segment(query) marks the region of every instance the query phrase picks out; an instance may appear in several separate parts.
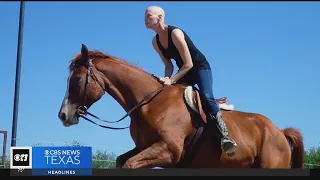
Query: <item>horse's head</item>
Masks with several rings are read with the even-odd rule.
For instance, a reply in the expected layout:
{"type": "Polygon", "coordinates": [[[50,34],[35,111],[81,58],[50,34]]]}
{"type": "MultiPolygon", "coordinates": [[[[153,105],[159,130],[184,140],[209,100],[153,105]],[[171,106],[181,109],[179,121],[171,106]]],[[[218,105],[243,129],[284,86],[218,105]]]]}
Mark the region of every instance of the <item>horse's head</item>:
{"type": "Polygon", "coordinates": [[[67,80],[67,86],[66,93],[61,106],[58,116],[61,121],[62,121],[63,125],[67,127],[73,125],[78,124],[80,116],[94,103],[100,99],[103,95],[105,91],[104,87],[104,82],[100,74],[94,66],[87,47],[84,45],[82,45],[81,52],[71,63],[69,68],[70,72],[69,76],[67,80]]]}

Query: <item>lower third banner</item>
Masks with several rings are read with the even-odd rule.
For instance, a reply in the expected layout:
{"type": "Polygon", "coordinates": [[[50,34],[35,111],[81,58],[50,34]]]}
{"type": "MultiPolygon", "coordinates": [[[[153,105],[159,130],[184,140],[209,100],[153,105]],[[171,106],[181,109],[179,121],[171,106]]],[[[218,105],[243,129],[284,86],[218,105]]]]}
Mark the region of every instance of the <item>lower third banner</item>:
{"type": "Polygon", "coordinates": [[[36,175],[63,176],[75,176],[79,175],[81,176],[85,175],[92,176],[92,147],[69,147],[65,146],[59,147],[49,147],[32,147],[32,175],[36,175]]]}

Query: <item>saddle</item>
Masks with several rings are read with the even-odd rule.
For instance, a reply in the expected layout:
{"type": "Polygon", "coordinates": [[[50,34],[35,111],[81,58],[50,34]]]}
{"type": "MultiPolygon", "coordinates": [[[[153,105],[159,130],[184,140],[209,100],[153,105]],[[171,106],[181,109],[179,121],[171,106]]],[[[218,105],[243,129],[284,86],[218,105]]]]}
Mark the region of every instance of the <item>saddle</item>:
{"type": "MultiPolygon", "coordinates": [[[[191,109],[197,113],[199,113],[205,123],[206,123],[206,116],[202,108],[202,105],[200,96],[198,91],[195,87],[191,86],[187,86],[184,91],[184,99],[186,103],[191,109]]],[[[231,111],[234,110],[234,105],[227,102],[227,96],[216,99],[215,100],[218,106],[221,110],[231,111]]]]}
{"type": "MultiPolygon", "coordinates": [[[[187,163],[191,161],[196,154],[201,144],[204,140],[205,136],[205,129],[203,125],[199,125],[195,130],[192,135],[188,141],[187,146],[188,147],[184,155],[179,164],[180,167],[183,167],[185,163],[187,163]]],[[[184,99],[188,107],[190,107],[193,111],[197,113],[201,116],[202,122],[207,123],[207,118],[205,113],[202,108],[202,105],[200,96],[198,91],[195,87],[191,86],[187,86],[184,91],[184,99]]],[[[221,110],[230,111],[234,110],[234,105],[228,103],[227,100],[227,96],[216,99],[215,100],[218,106],[221,110]]]]}

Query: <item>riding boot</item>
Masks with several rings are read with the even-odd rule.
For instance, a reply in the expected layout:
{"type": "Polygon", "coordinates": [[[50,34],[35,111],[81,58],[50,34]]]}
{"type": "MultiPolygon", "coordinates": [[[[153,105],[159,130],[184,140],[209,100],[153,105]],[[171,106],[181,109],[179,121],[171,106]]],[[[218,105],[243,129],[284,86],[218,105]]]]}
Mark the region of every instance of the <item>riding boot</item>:
{"type": "MultiPolygon", "coordinates": [[[[211,120],[217,120],[212,124],[216,124],[217,127],[221,136],[221,149],[230,157],[234,155],[236,150],[237,145],[235,141],[229,136],[228,128],[227,127],[220,111],[216,114],[216,117],[209,113],[209,117],[211,120]]],[[[213,122],[215,121],[211,121],[213,122]]]]}

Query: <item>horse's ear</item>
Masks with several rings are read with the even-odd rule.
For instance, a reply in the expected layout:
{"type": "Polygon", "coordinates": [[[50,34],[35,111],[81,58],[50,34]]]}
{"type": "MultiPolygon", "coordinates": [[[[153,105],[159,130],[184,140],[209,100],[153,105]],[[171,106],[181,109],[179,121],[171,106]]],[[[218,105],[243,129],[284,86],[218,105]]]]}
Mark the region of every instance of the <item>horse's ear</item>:
{"type": "Polygon", "coordinates": [[[87,61],[89,59],[89,55],[88,48],[87,49],[86,45],[82,44],[81,53],[82,59],[87,61]]]}

